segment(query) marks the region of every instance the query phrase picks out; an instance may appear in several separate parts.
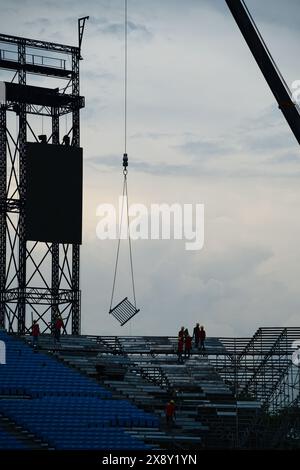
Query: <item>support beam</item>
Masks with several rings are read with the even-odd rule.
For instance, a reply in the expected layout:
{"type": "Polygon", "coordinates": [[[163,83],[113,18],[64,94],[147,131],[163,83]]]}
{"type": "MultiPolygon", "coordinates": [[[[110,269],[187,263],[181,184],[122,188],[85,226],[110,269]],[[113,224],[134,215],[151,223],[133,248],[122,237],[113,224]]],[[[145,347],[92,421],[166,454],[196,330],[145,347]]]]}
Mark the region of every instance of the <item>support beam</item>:
{"type": "MultiPolygon", "coordinates": [[[[59,243],[52,243],[51,248],[52,261],[51,268],[51,286],[52,290],[51,315],[51,323],[53,324],[58,309],[59,289],[59,243]]],[[[52,108],[52,144],[58,145],[60,136],[59,135],[59,113],[58,108],[52,108]]]]}
{"type": "Polygon", "coordinates": [[[6,139],[6,107],[0,104],[0,329],[5,327],[5,317],[6,315],[5,300],[6,272],[6,186],[7,182],[6,139]]]}
{"type": "Polygon", "coordinates": [[[291,93],[273,59],[244,2],[240,0],[225,0],[245,40],[264,77],[270,88],[290,128],[300,145],[300,114],[291,97],[291,93]]]}
{"type": "MultiPolygon", "coordinates": [[[[80,308],[81,310],[80,301],[80,249],[79,245],[73,244],[72,247],[72,289],[74,294],[74,298],[72,308],[72,335],[80,334],[80,308]]],[[[73,96],[79,96],[80,91],[79,70],[80,53],[72,56],[72,69],[73,73],[72,92],[73,96]]],[[[72,124],[73,132],[72,145],[76,147],[80,147],[80,113],[79,109],[74,107],[72,114],[72,124]]]]}
{"type": "MultiPolygon", "coordinates": [[[[26,298],[25,294],[26,284],[26,256],[25,219],[25,199],[26,177],[26,169],[25,165],[27,133],[27,125],[26,104],[22,103],[19,106],[19,186],[20,208],[18,228],[19,240],[19,265],[18,276],[19,288],[18,317],[18,334],[25,334],[26,314],[26,298]]],[[[26,63],[26,51],[25,42],[20,42],[18,46],[18,60],[21,65],[26,63]]],[[[18,73],[18,80],[20,85],[26,85],[26,72],[21,67],[18,73]]]]}

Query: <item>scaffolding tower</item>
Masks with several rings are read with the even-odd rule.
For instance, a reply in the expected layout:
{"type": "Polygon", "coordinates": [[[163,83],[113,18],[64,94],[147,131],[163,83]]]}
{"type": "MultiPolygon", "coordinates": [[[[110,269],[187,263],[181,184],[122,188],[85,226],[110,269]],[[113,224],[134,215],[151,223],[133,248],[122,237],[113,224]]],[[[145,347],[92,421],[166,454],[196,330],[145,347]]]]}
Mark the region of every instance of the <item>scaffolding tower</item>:
{"type": "MultiPolygon", "coordinates": [[[[78,22],[79,43],[78,47],[8,35],[0,34],[0,66],[1,74],[8,76],[8,80],[0,83],[0,273],[0,327],[19,334],[24,334],[29,332],[33,319],[38,320],[42,332],[48,332],[58,310],[63,317],[65,333],[80,334],[80,322],[81,300],[79,280],[80,268],[80,244],[33,242],[26,240],[25,231],[26,142],[31,141],[55,144],[61,144],[62,116],[71,116],[71,123],[64,133],[64,141],[68,140],[72,146],[80,147],[80,109],[84,107],[84,99],[80,94],[80,84],[79,65],[81,57],[80,47],[86,18],[80,18],[78,22]],[[38,80],[59,83],[55,88],[37,87],[28,84],[30,76],[34,85],[38,80]],[[49,135],[42,135],[44,119],[48,123],[49,135]],[[1,95],[1,85],[6,87],[6,93],[1,95]]],[[[40,177],[47,178],[47,174],[40,177]]]]}
{"type": "Polygon", "coordinates": [[[300,401],[300,377],[299,370],[300,362],[297,358],[300,341],[300,327],[260,327],[251,338],[218,338],[225,348],[217,351],[211,351],[209,358],[223,378],[231,387],[237,398],[243,399],[247,398],[258,400],[268,412],[275,413],[287,407],[293,406],[300,401]]]}

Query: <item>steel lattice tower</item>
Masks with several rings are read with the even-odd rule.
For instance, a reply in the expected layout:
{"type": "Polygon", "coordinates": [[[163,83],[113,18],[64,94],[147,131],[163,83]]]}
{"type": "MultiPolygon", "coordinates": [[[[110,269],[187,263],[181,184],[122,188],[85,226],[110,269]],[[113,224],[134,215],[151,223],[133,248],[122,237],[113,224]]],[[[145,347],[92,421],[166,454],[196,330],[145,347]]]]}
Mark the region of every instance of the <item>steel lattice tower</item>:
{"type": "Polygon", "coordinates": [[[8,99],[0,101],[0,327],[22,335],[29,332],[33,317],[39,321],[41,332],[49,332],[51,322],[57,309],[64,316],[65,332],[80,334],[80,246],[76,244],[37,242],[27,241],[25,235],[26,142],[30,138],[38,142],[37,129],[44,118],[50,121],[50,134],[47,138],[47,144],[61,144],[62,132],[60,132],[62,116],[71,115],[71,126],[63,133],[70,138],[70,146],[80,147],[80,109],[84,107],[84,98],[80,96],[80,84],[79,65],[81,57],[80,49],[86,17],[78,20],[79,43],[78,47],[0,34],[0,70],[11,75],[9,82],[23,87],[27,85],[27,76],[37,75],[42,79],[64,80],[62,88],[57,89],[52,103],[49,104],[49,96],[43,104],[43,97],[38,104],[25,100],[8,99]],[[16,116],[16,131],[11,124],[11,114],[16,116]]]}

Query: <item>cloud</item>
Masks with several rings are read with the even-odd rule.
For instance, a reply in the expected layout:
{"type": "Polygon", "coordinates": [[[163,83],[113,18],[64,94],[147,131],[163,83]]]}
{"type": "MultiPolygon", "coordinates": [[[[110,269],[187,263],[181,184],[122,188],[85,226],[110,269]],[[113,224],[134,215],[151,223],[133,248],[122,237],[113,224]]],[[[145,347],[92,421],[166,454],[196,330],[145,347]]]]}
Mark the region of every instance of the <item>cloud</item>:
{"type": "Polygon", "coordinates": [[[297,32],[299,29],[299,23],[298,19],[300,16],[300,6],[298,0],[289,0],[288,4],[279,0],[264,0],[263,4],[258,0],[251,0],[246,3],[253,17],[259,21],[281,28],[283,27],[289,29],[294,28],[297,32]]]}
{"type": "Polygon", "coordinates": [[[242,178],[247,177],[251,178],[262,177],[268,178],[289,177],[299,177],[299,170],[294,170],[291,165],[300,163],[300,157],[294,152],[298,146],[292,133],[285,122],[283,116],[279,120],[275,107],[271,106],[263,109],[256,119],[250,118],[244,118],[242,123],[234,134],[227,134],[226,139],[222,134],[210,139],[199,139],[195,133],[185,133],[182,137],[186,142],[173,147],[186,159],[189,155],[194,159],[188,163],[193,168],[192,172],[185,172],[185,175],[203,174],[208,176],[242,178]],[[275,168],[280,164],[286,164],[285,168],[275,168]]]}
{"type": "Polygon", "coordinates": [[[229,145],[225,141],[211,140],[212,141],[204,140],[192,140],[188,141],[181,145],[177,146],[177,149],[186,154],[198,157],[199,155],[202,158],[207,158],[225,155],[237,150],[234,146],[229,145]]]}
{"type": "Polygon", "coordinates": [[[102,70],[87,69],[82,72],[82,79],[85,80],[93,81],[95,84],[95,81],[111,81],[116,79],[116,76],[112,73],[108,71],[102,70]]]}
{"type": "MultiPolygon", "coordinates": [[[[250,336],[261,325],[294,325],[300,322],[299,222],[297,216],[300,205],[298,146],[223,0],[196,0],[136,1],[131,4],[128,28],[130,43],[128,119],[130,166],[138,175],[130,180],[130,194],[136,201],[199,201],[205,203],[205,247],[198,253],[186,253],[183,241],[135,241],[133,246],[138,304],[142,310],[127,327],[120,328],[107,312],[115,257],[115,241],[100,241],[95,238],[96,208],[100,201],[112,202],[119,193],[122,155],[118,151],[122,146],[123,125],[124,29],[124,3],[107,0],[64,0],[12,0],[2,4],[1,17],[4,33],[77,44],[77,17],[89,14],[83,45],[84,60],[81,64],[81,93],[86,96],[86,107],[81,114],[81,141],[85,157],[84,243],[81,250],[82,282],[82,331],[92,334],[176,334],[183,321],[190,329],[197,320],[204,323],[210,335],[240,334],[250,336]],[[41,34],[42,22],[46,33],[41,34]]],[[[300,37],[298,23],[300,2],[292,0],[288,4],[280,0],[247,0],[247,4],[282,69],[289,78],[297,78],[297,50],[300,37]]],[[[129,295],[127,266],[122,264],[117,286],[129,295]]]]}
{"type": "Polygon", "coordinates": [[[212,279],[222,282],[227,281],[238,281],[243,278],[253,275],[262,264],[271,259],[274,254],[270,248],[258,246],[240,246],[228,246],[227,250],[220,253],[216,253],[208,259],[207,257],[199,266],[198,273],[199,277],[204,281],[207,282],[212,279]]]}
{"type": "Polygon", "coordinates": [[[293,164],[299,165],[300,163],[300,156],[299,154],[291,153],[283,153],[281,154],[276,156],[270,159],[269,162],[271,164],[278,164],[282,165],[293,164]]]}
{"type": "MultiPolygon", "coordinates": [[[[129,20],[127,23],[127,29],[128,35],[133,35],[137,38],[144,40],[148,40],[152,39],[153,35],[150,31],[146,26],[129,20]]],[[[102,21],[103,24],[100,24],[97,29],[100,33],[104,34],[117,36],[119,38],[124,36],[124,22],[117,23],[102,21]]]]}
{"type": "MultiPolygon", "coordinates": [[[[144,161],[139,161],[133,160],[129,162],[130,167],[137,171],[150,174],[159,175],[180,175],[187,174],[186,165],[175,165],[163,163],[148,163],[144,161]]],[[[121,160],[120,156],[114,155],[110,155],[108,156],[90,157],[85,160],[85,162],[95,168],[100,168],[104,167],[113,169],[121,167],[121,160]]],[[[187,173],[192,174],[192,170],[187,173]]]]}
{"type": "Polygon", "coordinates": [[[141,132],[133,134],[129,137],[132,139],[146,139],[159,140],[163,138],[168,138],[173,137],[177,134],[168,133],[164,132],[141,132]]]}
{"type": "Polygon", "coordinates": [[[33,26],[40,25],[38,26],[45,27],[49,27],[51,23],[50,19],[45,17],[42,17],[29,21],[24,22],[25,26],[30,28],[33,26]]]}
{"type": "MultiPolygon", "coordinates": [[[[294,28],[297,32],[299,29],[299,23],[298,19],[300,15],[300,6],[298,0],[289,0],[288,4],[280,0],[264,0],[263,2],[260,0],[246,0],[246,4],[256,23],[263,23],[281,28],[283,27],[289,29],[294,28]]],[[[202,0],[202,2],[207,4],[210,8],[226,15],[228,14],[229,10],[225,2],[217,0],[202,0]]]]}
{"type": "MultiPolygon", "coordinates": [[[[189,178],[194,179],[198,177],[221,178],[233,178],[237,180],[248,178],[253,179],[262,177],[271,179],[286,178],[298,179],[300,175],[299,165],[300,161],[300,155],[287,151],[287,147],[277,148],[273,140],[253,140],[244,138],[234,146],[234,142],[222,146],[219,142],[194,141],[179,145],[174,147],[181,153],[180,163],[174,163],[139,160],[134,157],[130,159],[130,168],[141,173],[162,176],[176,176],[180,178],[189,178]],[[276,150],[275,155],[272,149],[276,150]]],[[[121,155],[112,154],[85,158],[86,164],[100,171],[120,168],[121,162],[121,155]]]]}

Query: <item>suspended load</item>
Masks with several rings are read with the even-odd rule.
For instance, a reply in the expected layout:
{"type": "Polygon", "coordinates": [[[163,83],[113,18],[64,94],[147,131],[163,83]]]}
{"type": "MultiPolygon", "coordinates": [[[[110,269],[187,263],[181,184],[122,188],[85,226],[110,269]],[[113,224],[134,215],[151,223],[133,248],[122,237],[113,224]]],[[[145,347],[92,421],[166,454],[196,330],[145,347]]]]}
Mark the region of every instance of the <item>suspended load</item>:
{"type": "Polygon", "coordinates": [[[121,326],[123,326],[134,316],[140,311],[138,308],[129,301],[127,297],[125,297],[122,301],[109,311],[109,313],[113,315],[119,322],[121,326]]]}
{"type": "Polygon", "coordinates": [[[134,280],[133,265],[131,241],[130,231],[129,216],[128,191],[127,184],[128,163],[127,146],[127,61],[127,28],[128,24],[127,17],[127,0],[125,0],[125,49],[124,66],[125,64],[124,85],[124,143],[123,166],[123,177],[124,175],[123,186],[122,203],[117,250],[112,289],[111,301],[109,310],[109,314],[112,314],[120,324],[121,326],[125,325],[128,321],[140,311],[136,305],[135,284],[134,280]],[[116,305],[113,307],[114,296],[118,266],[120,246],[123,215],[125,203],[126,205],[127,219],[126,220],[130,262],[131,279],[133,298],[133,303],[128,300],[128,297],[126,297],[116,305]]]}
{"type": "Polygon", "coordinates": [[[122,201],[121,214],[119,228],[119,233],[115,266],[111,299],[109,314],[112,314],[120,324],[122,327],[134,316],[141,310],[136,307],[135,283],[134,278],[133,264],[131,240],[130,232],[129,215],[128,192],[127,184],[128,162],[128,156],[126,151],[123,156],[123,173],[124,177],[123,186],[122,201]],[[126,297],[116,305],[113,307],[114,294],[115,290],[119,259],[122,225],[124,209],[127,213],[126,223],[129,247],[130,269],[133,298],[133,303],[129,302],[128,297],[126,297]],[[126,209],[125,207],[124,200],[126,204],[126,209]]]}

